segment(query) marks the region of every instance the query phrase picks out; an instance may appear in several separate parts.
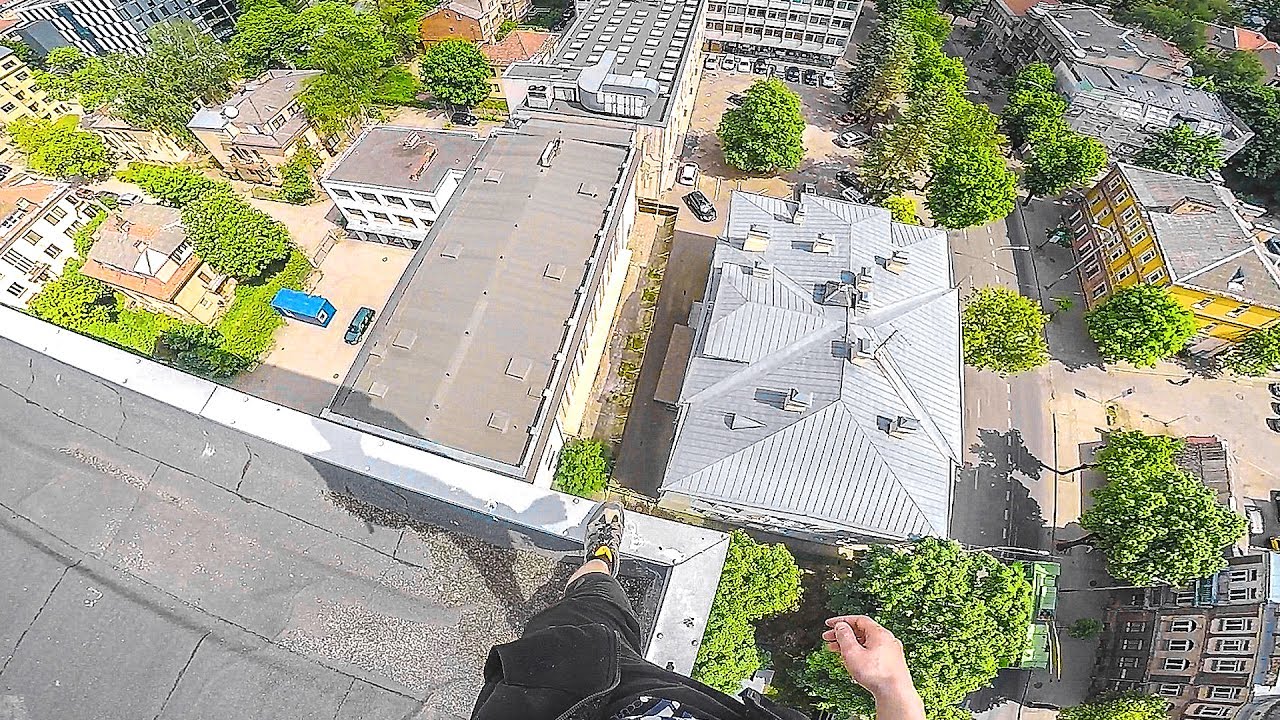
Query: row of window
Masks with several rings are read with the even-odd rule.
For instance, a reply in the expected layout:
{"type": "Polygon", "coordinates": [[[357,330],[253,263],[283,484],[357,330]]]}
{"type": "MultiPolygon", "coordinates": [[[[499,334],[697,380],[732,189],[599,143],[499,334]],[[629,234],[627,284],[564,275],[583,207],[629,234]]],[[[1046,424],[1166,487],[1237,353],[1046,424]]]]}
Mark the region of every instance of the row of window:
{"type": "Polygon", "coordinates": [[[794,30],[731,22],[707,21],[707,30],[736,33],[762,39],[769,38],[801,41],[816,44],[835,46],[843,46],[846,42],[848,36],[832,35],[794,30]]]}
{"type": "MultiPolygon", "coordinates": [[[[372,220],[385,223],[391,223],[391,216],[386,213],[375,211],[366,211],[355,208],[348,208],[344,207],[343,211],[350,216],[364,220],[372,220]]],[[[429,228],[433,223],[427,220],[421,220],[408,216],[396,214],[394,217],[396,222],[399,226],[410,228],[429,228]]]]}
{"type": "MultiPolygon", "coordinates": [[[[1220,618],[1213,621],[1211,633],[1252,632],[1255,624],[1255,618],[1240,617],[1238,618],[1220,618]]],[[[1185,633],[1194,632],[1199,626],[1199,621],[1189,618],[1179,618],[1168,621],[1168,632],[1185,633]]],[[[1141,633],[1146,631],[1147,623],[1143,621],[1127,621],[1124,626],[1124,632],[1129,633],[1141,633]]]]}
{"type": "MultiPolygon", "coordinates": [[[[840,10],[855,10],[859,7],[857,0],[815,0],[805,3],[792,0],[793,4],[805,4],[815,7],[833,8],[840,10]]],[[[743,14],[745,10],[749,14],[754,6],[738,4],[726,4],[722,2],[713,2],[708,4],[708,13],[716,13],[743,14]]]]}
{"type": "MultiPolygon", "coordinates": [[[[1226,700],[1236,700],[1242,698],[1244,689],[1240,687],[1216,686],[1211,686],[1202,689],[1206,692],[1201,696],[1207,699],[1226,700]]],[[[1188,686],[1177,683],[1160,683],[1156,688],[1156,694],[1166,697],[1178,697],[1188,686]]],[[[1202,712],[1194,714],[1205,714],[1202,712]]]]}
{"type": "MultiPolygon", "coordinates": [[[[1210,652],[1231,653],[1251,652],[1252,640],[1247,638],[1225,638],[1213,640],[1210,652]]],[[[1192,639],[1180,638],[1164,640],[1164,649],[1173,652],[1189,652],[1195,647],[1195,643],[1192,639]]],[[[1121,640],[1121,650],[1132,651],[1142,650],[1145,645],[1145,640],[1128,638],[1121,640]]]]}
{"type": "MultiPolygon", "coordinates": [[[[28,273],[36,267],[37,263],[13,248],[9,248],[0,258],[2,260],[22,273],[28,273]]],[[[44,253],[51,259],[55,260],[61,257],[63,250],[55,245],[51,244],[45,248],[44,253]]]]}
{"type": "MultiPolygon", "coordinates": [[[[345,199],[353,199],[357,196],[364,201],[374,203],[407,207],[405,198],[393,195],[380,196],[376,194],[359,191],[353,193],[347,190],[334,187],[333,192],[337,197],[345,199]]],[[[433,203],[415,198],[408,198],[409,203],[413,206],[435,212],[433,203]]]]}
{"type": "Polygon", "coordinates": [[[853,20],[849,18],[834,17],[829,15],[814,13],[814,14],[767,9],[762,7],[749,7],[729,5],[725,14],[733,20],[732,16],[744,16],[762,20],[779,21],[840,28],[848,28],[852,26],[853,20]]]}
{"type": "MultiPolygon", "coordinates": [[[[1204,668],[1207,672],[1218,673],[1242,673],[1246,671],[1248,663],[1248,659],[1236,658],[1212,658],[1204,662],[1204,668]]],[[[1164,657],[1159,668],[1166,671],[1186,671],[1190,666],[1190,661],[1186,658],[1164,657]]],[[[1138,657],[1131,658],[1121,657],[1117,663],[1122,667],[1137,667],[1138,657]],[[1126,665],[1126,661],[1133,663],[1126,665]]]]}

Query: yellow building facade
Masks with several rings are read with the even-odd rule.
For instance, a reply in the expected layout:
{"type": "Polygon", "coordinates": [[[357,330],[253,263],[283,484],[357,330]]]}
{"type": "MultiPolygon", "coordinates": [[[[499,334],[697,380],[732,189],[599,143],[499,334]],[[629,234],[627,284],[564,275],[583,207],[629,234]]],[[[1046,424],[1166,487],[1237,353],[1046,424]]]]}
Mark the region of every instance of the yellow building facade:
{"type": "Polygon", "coordinates": [[[1117,290],[1142,283],[1168,287],[1172,296],[1194,313],[1200,332],[1191,349],[1211,353],[1241,339],[1250,332],[1280,322],[1280,281],[1275,267],[1280,257],[1268,251],[1269,232],[1251,223],[1264,210],[1241,202],[1225,187],[1181,176],[1119,163],[1087,193],[1068,219],[1086,302],[1093,308],[1117,290]]]}
{"type": "MultiPolygon", "coordinates": [[[[44,119],[55,119],[61,116],[77,112],[77,107],[69,103],[51,100],[37,85],[31,69],[8,48],[0,45],[0,125],[5,125],[22,117],[36,117],[44,119]]],[[[16,157],[16,150],[5,135],[0,134],[0,163],[11,164],[16,157]]]]}

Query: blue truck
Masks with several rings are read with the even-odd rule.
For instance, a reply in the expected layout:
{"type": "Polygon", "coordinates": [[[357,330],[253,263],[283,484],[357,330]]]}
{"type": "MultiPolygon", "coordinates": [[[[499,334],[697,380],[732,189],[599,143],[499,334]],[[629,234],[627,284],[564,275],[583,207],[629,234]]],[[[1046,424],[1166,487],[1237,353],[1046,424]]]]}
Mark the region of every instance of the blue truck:
{"type": "Polygon", "coordinates": [[[271,301],[271,306],[283,316],[322,327],[327,327],[336,313],[336,307],[324,297],[312,295],[291,289],[283,288],[278,291],[271,301]]]}

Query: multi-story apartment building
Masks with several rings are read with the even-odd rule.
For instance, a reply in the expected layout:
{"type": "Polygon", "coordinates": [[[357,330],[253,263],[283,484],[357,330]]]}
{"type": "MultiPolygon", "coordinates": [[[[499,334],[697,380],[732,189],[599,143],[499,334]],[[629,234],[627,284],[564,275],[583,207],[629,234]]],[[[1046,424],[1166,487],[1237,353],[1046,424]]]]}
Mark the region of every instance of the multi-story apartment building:
{"type": "Polygon", "coordinates": [[[155,25],[173,20],[189,20],[198,30],[223,40],[231,36],[238,9],[235,0],[21,0],[11,6],[22,23],[17,33],[31,46],[44,53],[55,47],[71,45],[90,55],[117,53],[142,54],[149,45],[147,33],[155,25]]]}
{"type": "MultiPolygon", "coordinates": [[[[1167,698],[1170,718],[1240,718],[1243,708],[1264,693],[1274,693],[1277,683],[1277,603],[1280,599],[1280,588],[1274,579],[1280,576],[1280,553],[1253,551],[1230,555],[1227,568],[1188,587],[1161,586],[1097,591],[1108,594],[1105,627],[1093,675],[1095,692],[1138,690],[1167,698]]],[[[1217,437],[1190,437],[1179,464],[1217,491],[1220,502],[1231,503],[1227,451],[1217,437]]]]}
{"type": "MultiPolygon", "coordinates": [[[[52,100],[37,86],[30,68],[17,57],[9,48],[0,46],[0,125],[5,125],[22,117],[32,117],[51,119],[74,112],[75,108],[71,104],[52,100]]],[[[7,135],[0,134],[0,163],[10,163],[16,151],[9,141],[7,135]]]]}
{"type": "Polygon", "coordinates": [[[888,210],[803,193],[794,201],[734,191],[725,230],[716,244],[700,314],[691,320],[695,333],[679,399],[675,438],[660,490],[662,507],[821,543],[837,544],[948,535],[951,490],[961,453],[962,373],[958,292],[953,284],[946,235],[942,230],[892,222],[888,210]]]}
{"type": "Polygon", "coordinates": [[[95,207],[75,195],[67,184],[40,182],[19,178],[0,186],[0,303],[22,307],[50,280],[61,273],[67,260],[75,255],[73,237],[76,231],[85,226],[96,211],[95,207]]]}
{"type": "Polygon", "coordinates": [[[347,233],[362,240],[418,248],[460,185],[460,181],[472,164],[484,143],[471,134],[438,132],[409,127],[377,126],[366,129],[339,158],[320,183],[343,215],[347,233]]]}
{"type": "Polygon", "coordinates": [[[134,161],[167,164],[176,164],[184,162],[192,157],[192,151],[170,136],[158,131],[141,129],[102,110],[84,118],[81,125],[102,137],[105,144],[118,158],[134,161]]]}
{"type": "MultiPolygon", "coordinates": [[[[640,160],[631,130],[531,118],[518,129],[494,130],[474,158],[458,153],[464,171],[446,207],[431,226],[323,417],[401,442],[545,487],[550,485],[559,452],[567,437],[579,433],[631,260],[627,242],[637,210],[635,186],[640,160]]],[[[437,148],[423,175],[438,161],[448,170],[455,165],[442,154],[458,136],[423,130],[415,150],[419,158],[430,145],[437,148]]]]}
{"type": "Polygon", "coordinates": [[[701,0],[582,0],[574,20],[551,55],[538,61],[511,64],[498,80],[516,124],[532,117],[574,122],[581,126],[607,126],[633,131],[642,160],[637,181],[637,193],[645,199],[657,199],[675,184],[678,157],[687,134],[701,74],[706,3],[701,0]]]}
{"type": "Polygon", "coordinates": [[[214,321],[233,297],[235,280],[215,270],[195,254],[177,209],[156,205],[136,205],[111,212],[99,228],[96,239],[81,270],[82,274],[100,280],[146,309],[171,315],[180,319],[208,324],[214,321]]]}
{"type": "Polygon", "coordinates": [[[1259,31],[1237,26],[1223,26],[1210,23],[1205,23],[1206,42],[1210,48],[1224,52],[1243,52],[1254,56],[1263,66],[1265,73],[1262,79],[1264,83],[1274,85],[1280,78],[1280,44],[1268,38],[1259,31]]]}
{"type": "Polygon", "coordinates": [[[323,158],[331,157],[331,148],[337,138],[324,138],[307,118],[298,100],[305,80],[320,74],[318,70],[271,70],[249,83],[220,106],[198,110],[188,124],[188,128],[228,175],[242,181],[266,184],[280,184],[279,168],[304,145],[308,145],[323,158]]]}
{"type": "Polygon", "coordinates": [[[1040,4],[1058,4],[1058,0],[989,0],[978,15],[978,25],[982,32],[983,42],[999,51],[1007,45],[1029,9],[1040,4]]]}
{"type": "Polygon", "coordinates": [[[1120,25],[1095,8],[1084,5],[1040,2],[1026,8],[1008,34],[994,37],[996,56],[1016,68],[1032,62],[1043,62],[1053,67],[1061,64],[1083,63],[1137,74],[1154,79],[1185,81],[1192,73],[1189,58],[1169,42],[1140,30],[1120,25]]]}
{"type": "Polygon", "coordinates": [[[845,52],[863,3],[857,0],[708,0],[706,17],[706,47],[708,51],[782,60],[792,63],[827,68],[832,67],[845,52]]]}
{"type": "Polygon", "coordinates": [[[420,34],[423,44],[428,46],[449,37],[463,37],[477,43],[492,43],[496,41],[499,28],[504,20],[518,21],[528,14],[532,6],[531,0],[452,0],[429,11],[420,22],[420,34]]]}
{"type": "Polygon", "coordinates": [[[1253,221],[1264,209],[1246,205],[1223,186],[1125,164],[1117,164],[1090,190],[1068,218],[1086,301],[1092,308],[1118,289],[1143,282],[1168,287],[1173,297],[1194,313],[1200,332],[1191,347],[1194,352],[1210,353],[1220,350],[1254,330],[1280,322],[1280,286],[1275,268],[1280,248],[1270,237],[1270,231],[1254,226],[1253,221]]]}

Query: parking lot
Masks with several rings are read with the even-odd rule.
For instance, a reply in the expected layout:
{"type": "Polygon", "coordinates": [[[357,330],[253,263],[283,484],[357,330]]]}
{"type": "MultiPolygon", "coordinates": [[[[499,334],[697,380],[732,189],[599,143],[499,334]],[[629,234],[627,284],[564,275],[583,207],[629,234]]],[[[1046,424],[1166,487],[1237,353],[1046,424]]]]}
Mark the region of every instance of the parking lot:
{"type": "Polygon", "coordinates": [[[819,193],[837,196],[843,186],[835,179],[838,172],[855,170],[862,158],[859,147],[839,148],[833,141],[845,128],[836,119],[848,110],[839,88],[825,88],[784,81],[786,85],[800,96],[806,125],[804,135],[805,157],[797,169],[774,175],[762,176],[743,172],[725,164],[716,130],[724,112],[732,106],[728,100],[731,95],[744,92],[752,83],[765,77],[756,73],[706,69],[698,91],[699,95],[680,163],[695,162],[700,168],[697,185],[716,206],[718,218],[712,223],[699,222],[680,200],[692,188],[677,184],[664,201],[682,208],[676,229],[703,234],[716,235],[722,230],[730,192],[739,189],[777,196],[788,196],[797,182],[815,182],[819,193]]]}
{"type": "Polygon", "coordinates": [[[339,240],[329,252],[320,269],[319,278],[309,292],[327,298],[336,307],[336,315],[326,328],[288,319],[275,333],[273,347],[258,368],[235,379],[234,386],[238,389],[304,412],[316,414],[326,406],[354,360],[359,346],[347,344],[342,337],[357,309],[365,305],[380,313],[413,254],[412,250],[353,240],[339,240]]]}

